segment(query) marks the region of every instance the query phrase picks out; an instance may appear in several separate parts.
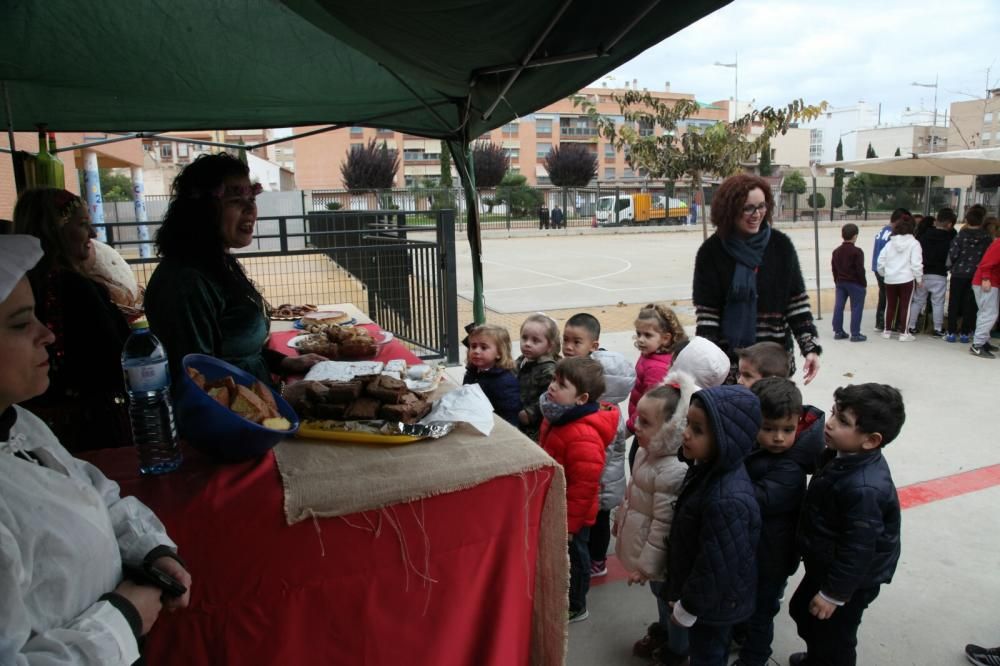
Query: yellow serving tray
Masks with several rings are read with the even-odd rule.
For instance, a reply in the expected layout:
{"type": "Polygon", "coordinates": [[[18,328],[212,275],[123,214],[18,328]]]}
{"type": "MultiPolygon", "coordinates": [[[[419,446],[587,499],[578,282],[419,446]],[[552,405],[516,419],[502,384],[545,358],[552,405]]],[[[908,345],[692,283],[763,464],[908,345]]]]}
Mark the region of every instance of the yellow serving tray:
{"type": "Polygon", "coordinates": [[[415,435],[390,435],[357,431],[333,430],[313,427],[309,427],[309,421],[303,421],[295,437],[305,439],[319,439],[333,442],[348,443],[381,444],[389,445],[394,444],[405,444],[419,441],[427,438],[415,435]]]}

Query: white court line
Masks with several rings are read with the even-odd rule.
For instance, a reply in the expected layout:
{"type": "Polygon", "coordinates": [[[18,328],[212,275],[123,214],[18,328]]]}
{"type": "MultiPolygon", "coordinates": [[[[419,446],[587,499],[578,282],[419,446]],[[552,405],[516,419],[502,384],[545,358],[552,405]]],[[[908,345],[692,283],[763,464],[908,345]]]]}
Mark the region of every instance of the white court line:
{"type": "Polygon", "coordinates": [[[575,255],[583,257],[596,257],[623,262],[625,267],[616,271],[579,280],[575,280],[531,269],[491,260],[484,260],[483,264],[490,264],[537,275],[558,281],[557,282],[538,285],[531,285],[519,287],[514,287],[485,291],[484,294],[533,289],[544,286],[555,286],[563,284],[571,284],[609,292],[617,290],[586,283],[587,281],[605,279],[629,271],[632,267],[632,262],[621,258],[604,255],[575,255]]]}

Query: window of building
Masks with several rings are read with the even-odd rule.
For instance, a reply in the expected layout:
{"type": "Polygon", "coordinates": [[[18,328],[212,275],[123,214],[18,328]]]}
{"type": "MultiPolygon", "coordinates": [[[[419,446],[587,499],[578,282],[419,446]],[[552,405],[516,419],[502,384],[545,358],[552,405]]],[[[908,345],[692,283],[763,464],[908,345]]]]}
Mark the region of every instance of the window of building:
{"type": "Polygon", "coordinates": [[[983,139],[981,143],[981,146],[986,147],[990,145],[991,141],[987,139],[983,139]]]}
{"type": "Polygon", "coordinates": [[[505,136],[517,136],[519,132],[519,127],[518,123],[508,123],[502,126],[502,134],[505,136]]]}
{"type": "Polygon", "coordinates": [[[172,159],[173,154],[172,145],[170,142],[164,142],[160,144],[160,155],[161,159],[172,159]]]}
{"type": "Polygon", "coordinates": [[[654,135],[654,125],[652,119],[640,118],[638,122],[638,129],[640,137],[649,137],[654,135]]]}
{"type": "Polygon", "coordinates": [[[352,126],[350,129],[350,134],[355,136],[364,134],[363,133],[364,129],[363,127],[352,126]]]}
{"type": "Polygon", "coordinates": [[[770,149],[770,158],[773,163],[776,159],[776,149],[771,148],[773,149],[770,149]]]}
{"type": "Polygon", "coordinates": [[[511,165],[509,169],[509,172],[515,174],[520,174],[520,167],[516,165],[511,165]]]}
{"type": "Polygon", "coordinates": [[[560,134],[563,136],[580,136],[584,137],[597,136],[598,130],[595,122],[585,115],[576,117],[560,118],[560,134]]]}
{"type": "Polygon", "coordinates": [[[519,159],[519,148],[505,148],[504,151],[508,157],[512,161],[519,159]]]}
{"type": "Polygon", "coordinates": [[[628,179],[634,178],[634,174],[633,169],[629,168],[625,168],[624,171],[623,178],[628,179]]]}
{"type": "Polygon", "coordinates": [[[604,149],[604,157],[608,159],[614,159],[616,156],[616,152],[614,146],[611,144],[605,144],[604,149]]]}
{"type": "Polygon", "coordinates": [[[536,145],[536,155],[538,158],[542,158],[546,157],[552,148],[552,144],[547,142],[538,142],[536,145]]]}
{"type": "Polygon", "coordinates": [[[189,148],[189,144],[185,143],[177,143],[177,153],[178,157],[187,158],[190,152],[189,148]]]}
{"type": "Polygon", "coordinates": [[[989,141],[992,137],[992,133],[989,131],[985,131],[981,133],[981,138],[985,143],[985,141],[989,141]]]}
{"type": "Polygon", "coordinates": [[[987,112],[984,116],[984,124],[988,125],[992,124],[993,120],[993,113],[991,112],[987,112]]]}
{"type": "Polygon", "coordinates": [[[821,160],[823,155],[823,131],[820,129],[810,129],[810,160],[821,160]]]}
{"type": "Polygon", "coordinates": [[[552,119],[536,119],[536,135],[551,135],[552,129],[552,119]]]}
{"type": "Polygon", "coordinates": [[[362,149],[365,147],[364,143],[351,143],[350,148],[353,152],[354,149],[362,149]]]}
{"type": "Polygon", "coordinates": [[[394,131],[390,129],[386,128],[378,128],[376,131],[377,135],[381,137],[385,137],[393,135],[394,131]]]}
{"type": "Polygon", "coordinates": [[[616,171],[615,167],[605,167],[604,172],[604,179],[609,180],[614,180],[616,177],[616,171]]]}

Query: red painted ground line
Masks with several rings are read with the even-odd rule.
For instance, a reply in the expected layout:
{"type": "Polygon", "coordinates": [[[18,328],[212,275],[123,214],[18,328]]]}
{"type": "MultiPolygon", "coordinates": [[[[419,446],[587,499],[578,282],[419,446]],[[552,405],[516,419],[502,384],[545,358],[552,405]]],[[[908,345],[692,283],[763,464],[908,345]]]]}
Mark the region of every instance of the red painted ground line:
{"type": "MultiPolygon", "coordinates": [[[[898,494],[902,510],[908,509],[993,487],[1000,485],[1000,464],[990,466],[909,485],[898,489],[898,494]]],[[[611,554],[607,561],[608,575],[591,579],[591,587],[627,580],[627,573],[615,556],[611,554]]]]}

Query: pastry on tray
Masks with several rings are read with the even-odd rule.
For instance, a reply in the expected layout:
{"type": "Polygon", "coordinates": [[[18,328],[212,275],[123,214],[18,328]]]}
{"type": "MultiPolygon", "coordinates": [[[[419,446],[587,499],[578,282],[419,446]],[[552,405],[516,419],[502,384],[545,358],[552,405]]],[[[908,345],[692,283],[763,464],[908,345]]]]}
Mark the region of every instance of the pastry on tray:
{"type": "Polygon", "coordinates": [[[377,418],[378,411],[381,405],[377,399],[369,397],[359,397],[350,404],[344,414],[344,420],[369,420],[377,418]]]}
{"type": "Polygon", "coordinates": [[[385,403],[392,404],[398,403],[403,395],[408,392],[405,382],[400,379],[396,379],[387,375],[379,375],[367,384],[365,388],[365,393],[385,403]]]}

